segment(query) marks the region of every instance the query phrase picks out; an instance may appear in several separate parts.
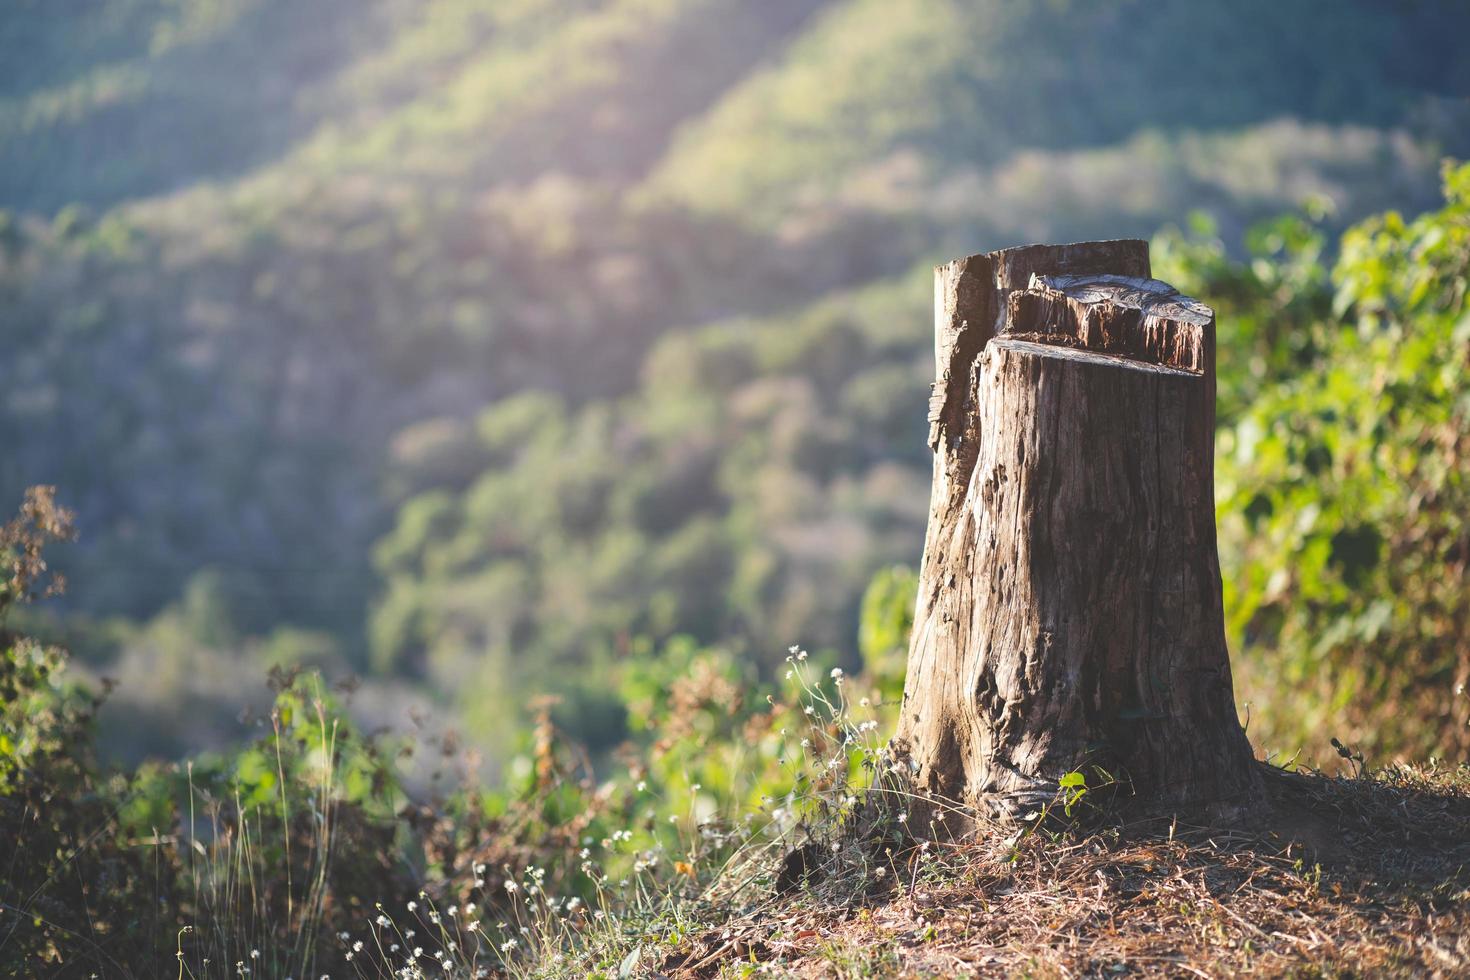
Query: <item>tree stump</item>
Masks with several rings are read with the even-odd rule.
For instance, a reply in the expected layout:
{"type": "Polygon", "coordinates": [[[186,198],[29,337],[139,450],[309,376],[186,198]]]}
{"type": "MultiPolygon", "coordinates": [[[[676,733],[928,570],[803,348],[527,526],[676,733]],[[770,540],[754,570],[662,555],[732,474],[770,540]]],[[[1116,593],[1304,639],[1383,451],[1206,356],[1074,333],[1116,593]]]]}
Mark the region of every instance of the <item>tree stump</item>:
{"type": "Polygon", "coordinates": [[[894,744],[919,791],[1012,819],[1054,801],[1062,775],[1099,766],[1132,788],[1134,802],[1148,809],[1237,812],[1261,799],[1261,779],[1235,710],[1223,624],[1213,494],[1214,316],[1210,309],[1150,277],[1146,243],[1129,241],[1013,249],[954,261],[936,270],[936,351],[939,375],[931,408],[934,485],[900,722],[894,744]]]}

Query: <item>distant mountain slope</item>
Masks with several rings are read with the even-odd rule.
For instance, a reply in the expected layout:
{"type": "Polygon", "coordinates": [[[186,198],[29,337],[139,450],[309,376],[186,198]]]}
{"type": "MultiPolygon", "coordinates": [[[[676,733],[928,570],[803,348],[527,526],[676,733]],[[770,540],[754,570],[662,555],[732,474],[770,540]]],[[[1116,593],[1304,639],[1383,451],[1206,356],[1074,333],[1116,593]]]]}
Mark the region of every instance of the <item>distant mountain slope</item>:
{"type": "Polygon", "coordinates": [[[818,18],[773,66],[751,75],[684,133],[652,179],[653,187],[693,207],[780,213],[791,206],[829,198],[856,173],[900,149],[914,151],[933,180],[958,167],[990,166],[1026,149],[1069,149],[1118,143],[1142,128],[1158,131],[1232,129],[1287,116],[1310,122],[1398,125],[1427,92],[1458,95],[1470,93],[1470,69],[1443,46],[1446,33],[1463,37],[1470,28],[1470,6],[1452,2],[1386,4],[1365,0],[1245,0],[1220,5],[1187,0],[1048,0],[849,0],[818,18]]]}
{"type": "Polygon", "coordinates": [[[700,114],[763,61],[773,56],[824,0],[606,0],[600,3],[515,4],[493,14],[479,3],[480,17],[471,17],[466,0],[440,1],[385,51],[352,67],[336,89],[344,115],[308,146],[305,159],[317,164],[466,179],[482,184],[502,181],[525,182],[547,173],[628,181],[638,177],[663,154],[673,129],[700,114]],[[462,43],[479,34],[479,45],[462,43]]]}
{"type": "Polygon", "coordinates": [[[651,174],[649,188],[686,206],[773,215],[839,194],[866,171],[897,153],[913,153],[936,181],[957,168],[994,167],[1019,153],[1114,145],[1139,131],[1236,129],[1281,117],[1332,124],[1401,125],[1427,95],[1470,92],[1470,68],[1446,46],[1470,27],[1470,8],[1450,0],[1200,4],[1184,0],[1022,3],[1017,0],[428,0],[19,0],[0,17],[0,206],[48,211],[74,200],[97,205],[167,192],[201,180],[227,181],[273,165],[296,171],[408,174],[477,187],[559,173],[628,184],[651,174]]]}
{"type": "Polygon", "coordinates": [[[241,176],[291,147],[320,121],[312,100],[380,27],[375,6],[350,0],[10,0],[0,22],[0,206],[48,211],[75,201],[103,207],[127,198],[163,193],[206,179],[241,176]]]}
{"type": "Polygon", "coordinates": [[[281,159],[289,169],[354,170],[490,181],[530,179],[547,172],[632,179],[663,154],[673,129],[702,112],[780,46],[824,0],[311,0],[107,0],[101,3],[19,1],[22,7],[0,14],[0,45],[8,70],[0,79],[0,206],[52,210],[72,200],[97,205],[174,190],[199,180],[236,178],[281,159]]]}

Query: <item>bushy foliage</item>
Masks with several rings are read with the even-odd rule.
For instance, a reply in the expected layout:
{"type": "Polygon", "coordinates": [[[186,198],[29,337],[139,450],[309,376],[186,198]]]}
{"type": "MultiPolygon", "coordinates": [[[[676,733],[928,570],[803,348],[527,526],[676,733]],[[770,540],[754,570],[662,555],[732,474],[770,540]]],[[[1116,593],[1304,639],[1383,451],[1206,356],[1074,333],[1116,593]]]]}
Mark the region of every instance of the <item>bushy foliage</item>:
{"type": "MultiPolygon", "coordinates": [[[[192,976],[374,974],[479,976],[613,967],[626,957],[630,939],[676,928],[714,881],[741,865],[740,888],[769,889],[773,872],[771,849],[826,839],[857,806],[856,792],[879,776],[881,736],[893,709],[836,668],[819,673],[805,651],[791,647],[785,686],[767,690],[729,652],[683,644],[637,657],[622,673],[620,694],[635,732],[611,778],[599,777],[552,721],[554,702],[543,701],[503,784],[486,790],[472,779],[451,781],[445,793],[411,799],[402,788],[393,757],[415,750],[410,743],[357,734],[317,677],[274,671],[268,731],[252,744],[178,765],[105,773],[89,752],[91,696],[61,685],[66,654],[13,637],[1,665],[6,709],[0,720],[0,831],[16,845],[0,885],[0,966],[15,974],[149,976],[173,968],[192,976]]],[[[68,517],[41,491],[0,535],[12,569],[9,594],[28,594],[44,566],[40,546],[68,530],[68,517]]],[[[424,747],[454,761],[460,749],[444,744],[424,747]]]]}
{"type": "MultiPolygon", "coordinates": [[[[406,890],[407,867],[397,858],[396,783],[371,744],[361,742],[338,722],[329,702],[280,675],[271,737],[226,756],[204,758],[183,768],[149,764],[130,772],[109,772],[97,763],[92,718],[106,691],[90,691],[68,677],[66,652],[5,629],[0,657],[0,836],[8,843],[0,889],[0,968],[11,975],[153,975],[187,946],[196,962],[256,964],[250,950],[265,948],[272,972],[298,972],[314,959],[320,930],[359,910],[355,899],[368,885],[389,895],[406,890]],[[352,860],[332,862],[331,849],[349,850],[352,860]]],[[[0,551],[7,573],[0,599],[0,622],[37,591],[54,592],[61,584],[46,577],[45,545],[71,536],[71,514],[55,505],[50,487],[32,489],[19,517],[0,529],[0,551]]]]}
{"type": "Polygon", "coordinates": [[[858,646],[865,670],[874,678],[886,699],[896,701],[901,696],[906,672],[908,652],[918,590],[918,576],[912,568],[904,565],[895,565],[878,571],[869,582],[862,597],[858,634],[858,646]]]}
{"type": "Polygon", "coordinates": [[[72,535],[71,514],[55,504],[52,487],[36,487],[29,492],[18,516],[0,528],[0,555],[4,578],[0,583],[0,838],[7,842],[0,879],[0,967],[17,976],[27,973],[24,964],[57,961],[81,942],[78,929],[90,912],[108,919],[124,942],[148,933],[153,924],[146,912],[154,898],[142,884],[146,863],[140,851],[116,847],[81,875],[73,865],[76,855],[88,847],[98,826],[106,826],[112,816],[107,783],[96,771],[89,722],[97,701],[67,682],[63,651],[10,631],[12,609],[39,593],[53,593],[64,584],[49,576],[43,548],[72,535]]]}
{"type": "Polygon", "coordinates": [[[1470,563],[1470,322],[1465,299],[1470,272],[1470,167],[1447,170],[1447,207],[1409,222],[1390,212],[1347,233],[1333,275],[1338,328],[1328,330],[1323,349],[1299,374],[1263,395],[1244,415],[1223,450],[1222,510],[1239,523],[1240,590],[1232,595],[1232,618],[1248,648],[1285,653],[1275,685],[1313,690],[1316,710],[1300,713],[1278,739],[1336,727],[1345,740],[1381,753],[1462,755],[1470,745],[1470,592],[1466,586],[1470,563]]]}
{"type": "Polygon", "coordinates": [[[1465,300],[1470,271],[1470,166],[1445,168],[1445,206],[1411,221],[1391,212],[1355,226],[1342,237],[1330,270],[1326,237],[1303,218],[1282,219],[1255,232],[1250,262],[1232,261],[1207,241],[1169,241],[1164,264],[1183,284],[1221,306],[1221,430],[1218,442],[1218,505],[1229,624],[1243,670],[1242,696],[1251,701],[1252,733],[1262,745],[1288,755],[1333,733],[1372,756],[1461,755],[1470,739],[1470,648],[1466,644],[1470,597],[1465,585],[1470,536],[1466,449],[1470,434],[1470,321],[1465,300]]]}

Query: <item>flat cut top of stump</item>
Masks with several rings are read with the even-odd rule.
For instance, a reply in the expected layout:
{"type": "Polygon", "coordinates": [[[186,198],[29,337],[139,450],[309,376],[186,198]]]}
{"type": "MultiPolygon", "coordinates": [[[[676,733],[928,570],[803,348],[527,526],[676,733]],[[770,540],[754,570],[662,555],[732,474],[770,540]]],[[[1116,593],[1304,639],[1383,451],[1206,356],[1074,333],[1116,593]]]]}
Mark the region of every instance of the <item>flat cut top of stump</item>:
{"type": "Polygon", "coordinates": [[[1028,288],[1047,288],[1068,294],[1078,301],[1089,303],[1108,302],[1141,309],[1153,316],[1203,325],[1213,319],[1213,312],[1206,304],[1182,294],[1173,286],[1160,280],[1130,277],[1111,274],[1088,275],[1034,275],[1028,288]]]}
{"type": "Polygon", "coordinates": [[[1109,274],[1033,275],[1027,289],[1009,294],[1001,335],[1022,338],[1049,345],[1083,349],[1199,375],[1212,371],[1214,313],[1208,306],[1182,294],[1168,284],[1158,280],[1109,274]]]}

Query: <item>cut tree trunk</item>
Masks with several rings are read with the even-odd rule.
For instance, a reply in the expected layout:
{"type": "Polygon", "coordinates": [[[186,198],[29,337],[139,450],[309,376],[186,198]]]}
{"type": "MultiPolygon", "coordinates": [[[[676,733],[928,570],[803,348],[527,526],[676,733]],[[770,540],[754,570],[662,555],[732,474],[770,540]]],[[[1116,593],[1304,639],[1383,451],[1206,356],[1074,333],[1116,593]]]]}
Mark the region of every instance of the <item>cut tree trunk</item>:
{"type": "Polygon", "coordinates": [[[920,792],[1014,819],[1055,800],[1062,775],[1080,770],[1094,786],[1101,766],[1146,809],[1236,813],[1261,799],[1261,780],[1235,710],[1223,622],[1213,503],[1214,323],[1213,311],[1150,278],[1146,243],[1129,241],[1013,249],[959,260],[936,269],[936,351],[939,375],[931,408],[934,485],[902,710],[894,745],[920,792]]]}

